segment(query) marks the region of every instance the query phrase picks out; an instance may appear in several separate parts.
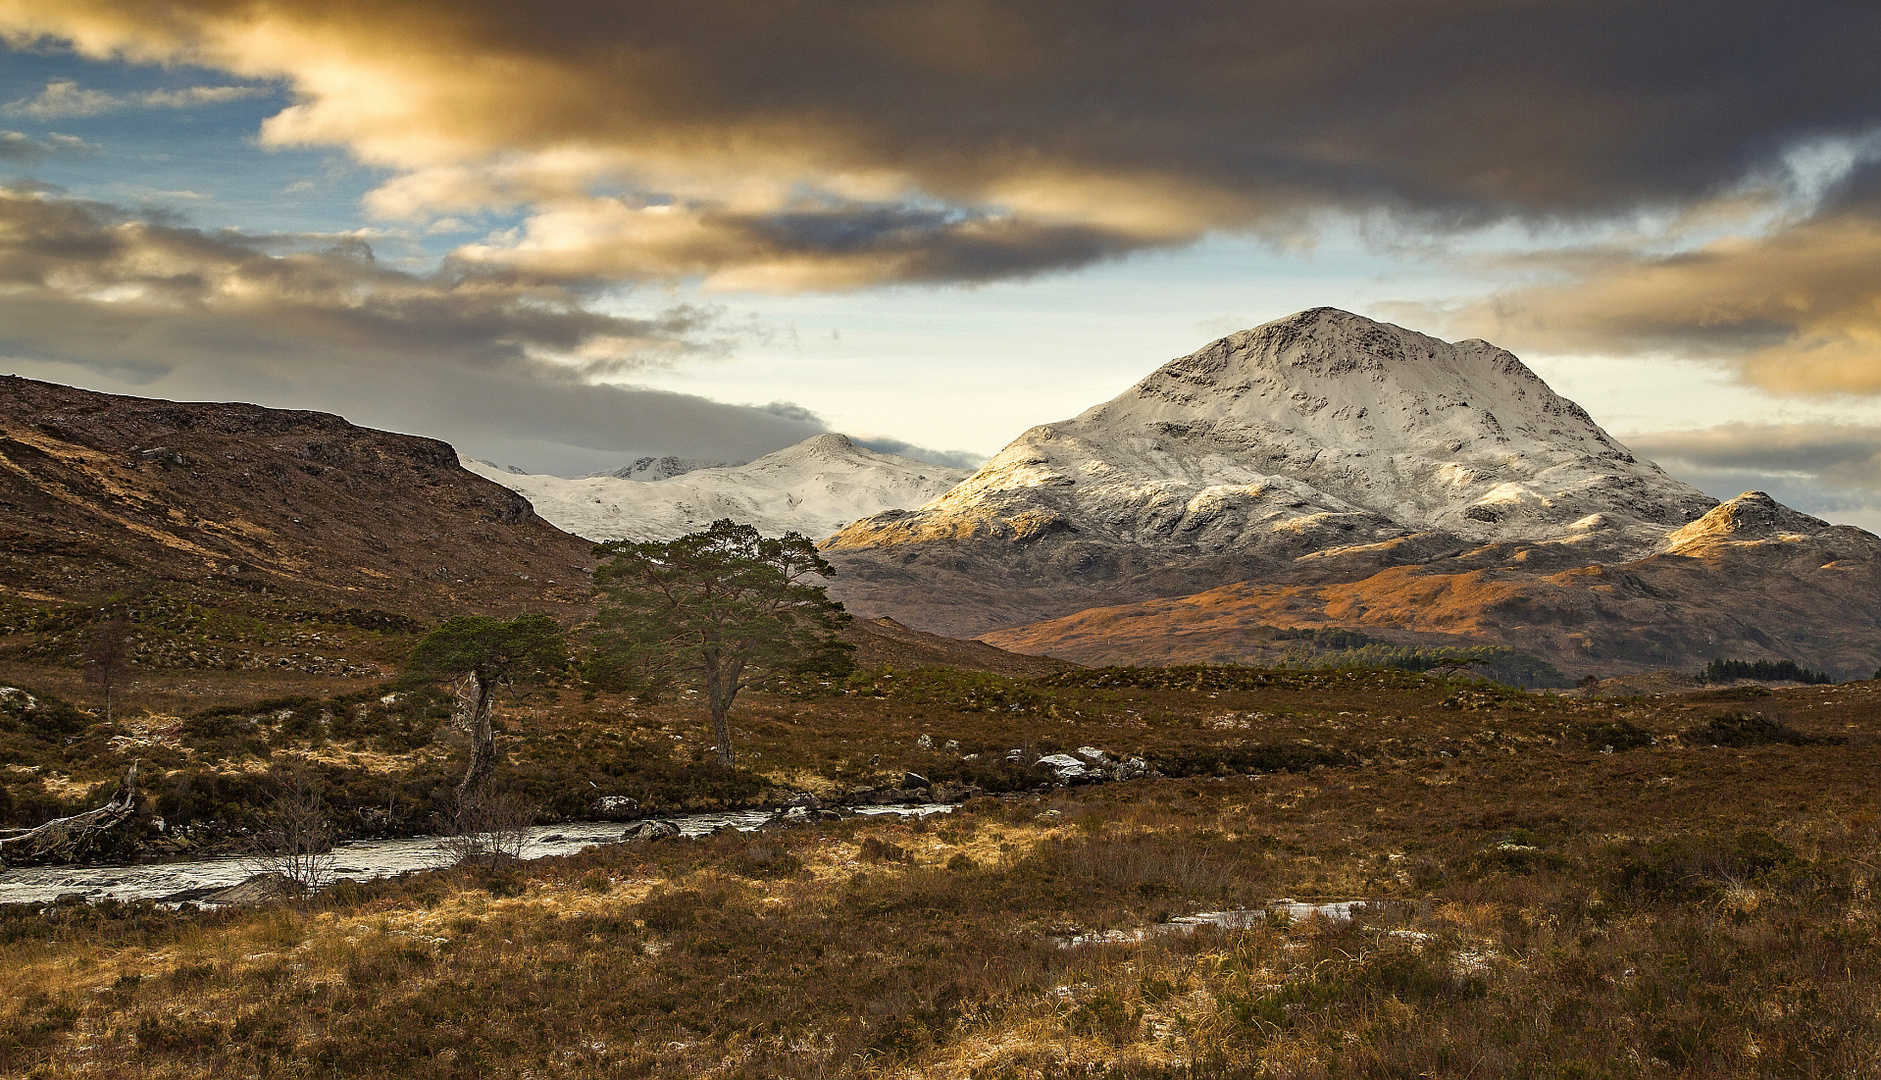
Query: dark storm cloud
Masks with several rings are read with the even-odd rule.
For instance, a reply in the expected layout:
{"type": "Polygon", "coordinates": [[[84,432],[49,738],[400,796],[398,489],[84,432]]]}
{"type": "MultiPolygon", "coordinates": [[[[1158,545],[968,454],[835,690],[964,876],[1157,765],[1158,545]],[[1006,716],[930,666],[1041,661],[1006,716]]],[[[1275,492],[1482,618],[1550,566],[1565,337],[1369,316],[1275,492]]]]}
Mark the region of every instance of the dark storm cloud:
{"type": "Polygon", "coordinates": [[[476,256],[551,272],[696,276],[744,287],[837,288],[900,281],[976,280],[1067,267],[1226,229],[1292,232],[1315,210],[1385,211],[1432,229],[1514,217],[1544,223],[1684,205],[1782,178],[1784,153],[1804,143],[1866,133],[1881,116],[1881,9],[1866,0],[1772,4],[1758,0],[1635,0],[1613,3],[1482,0],[1108,0],[917,0],[875,5],[822,0],[623,5],[592,0],[475,5],[421,0],[390,6],[358,0],[302,0],[296,4],[101,0],[5,0],[0,28],[72,39],[87,54],[197,63],[291,84],[299,99],[263,129],[272,142],[337,144],[401,173],[374,200],[383,212],[420,214],[507,203],[540,211],[514,245],[485,245],[476,256]]]}
{"type": "Polygon", "coordinates": [[[711,314],[685,306],[640,319],[596,313],[577,294],[454,275],[417,276],[382,267],[357,239],[249,236],[157,222],[113,206],[20,189],[0,189],[0,352],[16,372],[118,390],[182,397],[246,397],[263,403],[332,409],[362,423],[438,435],[481,457],[500,457],[536,468],[578,471],[648,450],[697,456],[755,456],[822,430],[802,419],[675,394],[594,383],[591,377],[716,351],[711,314]]]}
{"type": "Polygon", "coordinates": [[[976,470],[987,461],[987,456],[964,451],[949,451],[937,450],[889,437],[851,437],[856,444],[877,452],[905,457],[945,467],[970,471],[976,470]]]}

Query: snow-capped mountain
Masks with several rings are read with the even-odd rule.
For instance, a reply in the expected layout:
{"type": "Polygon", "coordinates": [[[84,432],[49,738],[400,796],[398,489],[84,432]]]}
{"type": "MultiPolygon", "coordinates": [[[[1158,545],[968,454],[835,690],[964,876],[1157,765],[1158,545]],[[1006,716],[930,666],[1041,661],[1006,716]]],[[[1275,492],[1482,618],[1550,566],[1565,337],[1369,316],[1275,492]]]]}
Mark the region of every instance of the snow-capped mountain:
{"type": "MultiPolygon", "coordinates": [[[[562,529],[591,540],[665,540],[696,531],[723,517],[750,524],[772,537],[793,531],[815,538],[826,536],[850,522],[888,509],[921,506],[965,477],[964,471],[864,449],[840,434],[823,434],[740,466],[690,468],[659,480],[637,480],[609,474],[576,479],[530,474],[518,475],[480,461],[463,459],[464,467],[524,495],[543,518],[562,529]]],[[[662,458],[629,466],[629,471],[657,472],[662,458]]]]}
{"type": "Polygon", "coordinates": [[[1088,663],[1237,661],[1284,629],[1351,626],[1398,644],[1496,644],[1536,654],[1575,674],[1677,667],[1694,671],[1715,656],[1791,659],[1848,677],[1881,664],[1881,619],[1869,600],[1881,586],[1881,539],[1856,528],[1829,525],[1750,492],[1723,505],[1634,455],[1507,352],[1477,340],[1452,343],[1324,307],[1232,335],[1165,365],[1126,392],[1069,420],[1028,430],[971,477],[927,506],[860,519],[823,543],[838,574],[831,589],[855,614],[1088,663]]]}
{"type": "Polygon", "coordinates": [[[1247,550],[1300,553],[1436,532],[1467,541],[1569,542],[1611,558],[1640,556],[1717,502],[1629,452],[1509,353],[1477,339],[1454,344],[1338,310],[1322,307],[1227,337],[1160,368],[1128,391],[1069,420],[1030,429],[954,490],[919,512],[890,512],[852,525],[830,541],[831,548],[876,547],[939,537],[1006,536],[1023,541],[1051,532],[1194,554],[1247,550]]]}

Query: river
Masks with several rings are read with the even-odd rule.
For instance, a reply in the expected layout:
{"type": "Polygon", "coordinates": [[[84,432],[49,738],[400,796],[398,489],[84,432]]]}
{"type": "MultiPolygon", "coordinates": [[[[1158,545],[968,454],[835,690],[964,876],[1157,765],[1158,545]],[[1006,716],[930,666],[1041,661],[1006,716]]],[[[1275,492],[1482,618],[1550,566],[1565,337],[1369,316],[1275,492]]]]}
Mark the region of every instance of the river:
{"type": "MultiPolygon", "coordinates": [[[[182,894],[236,885],[260,871],[255,859],[241,856],[224,857],[146,865],[18,868],[0,871],[0,903],[47,903],[62,895],[81,894],[90,902],[110,898],[122,900],[178,898],[182,894]]],[[[451,860],[436,835],[411,838],[357,841],[337,845],[331,878],[369,879],[448,866],[451,860]]],[[[573,853],[586,846],[618,842],[625,824],[587,821],[532,827],[521,850],[524,860],[573,853]]],[[[750,831],[773,816],[771,811],[754,810],[661,817],[677,825],[685,836],[705,835],[723,826],[750,831]]],[[[858,815],[921,815],[953,810],[952,805],[912,805],[857,808],[858,815]]]]}

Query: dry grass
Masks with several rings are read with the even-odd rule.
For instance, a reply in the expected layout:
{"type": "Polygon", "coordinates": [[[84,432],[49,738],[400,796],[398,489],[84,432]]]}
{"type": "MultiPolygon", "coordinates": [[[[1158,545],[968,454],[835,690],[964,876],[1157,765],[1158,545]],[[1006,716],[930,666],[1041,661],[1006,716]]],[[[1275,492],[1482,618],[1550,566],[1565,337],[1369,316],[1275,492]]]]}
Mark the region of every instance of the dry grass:
{"type": "MultiPolygon", "coordinates": [[[[596,850],[519,867],[453,870],[339,889],[295,905],[219,914],[116,905],[0,910],[0,1076],[311,1076],[1066,1077],[1856,1077],[1874,1075],[1881,1050],[1881,866],[1872,781],[1881,766],[1881,686],[1615,700],[1533,697],[1391,673],[1295,675],[1261,685],[1178,671],[1140,679],[1039,684],[977,676],[877,674],[822,699],[753,695],[734,715],[746,768],[722,776],[695,764],[696,707],[539,696],[509,708],[511,778],[533,790],[681,791],[704,804],[746,793],[896,782],[902,770],[1029,787],[1037,778],[1004,768],[1005,750],[1096,747],[1151,758],[1174,777],[980,800],[947,818],[865,820],[596,850]],[[1239,931],[1133,934],[1182,913],[1263,906],[1279,898],[1381,901],[1352,923],[1274,922],[1239,931]],[[1715,747],[1693,739],[1719,716],[1756,711],[1803,739],[1715,747]],[[1064,947],[1062,939],[1108,931],[1114,940],[1064,947]]],[[[276,747],[283,762],[381,753],[362,774],[394,775],[399,755],[331,740],[276,747]]],[[[450,741],[439,738],[410,765],[448,778],[450,741]]]]}
{"type": "Polygon", "coordinates": [[[1668,745],[1615,754],[1561,747],[1280,774],[1157,780],[981,802],[948,819],[874,820],[601,849],[509,870],[455,870],[339,890],[307,906],[227,913],[171,913],[120,906],[8,913],[0,951],[14,987],[0,1006],[0,1073],[10,1076],[393,1075],[405,1076],[1406,1077],[1872,1076],[1881,1050],[1881,910],[1876,901],[1881,820],[1868,803],[1881,752],[1866,745],[1689,749],[1668,745]],[[1280,897],[1385,900],[1348,924],[1317,919],[1064,947],[1056,939],[1078,932],[1140,929],[1182,912],[1263,905],[1280,897]]]}

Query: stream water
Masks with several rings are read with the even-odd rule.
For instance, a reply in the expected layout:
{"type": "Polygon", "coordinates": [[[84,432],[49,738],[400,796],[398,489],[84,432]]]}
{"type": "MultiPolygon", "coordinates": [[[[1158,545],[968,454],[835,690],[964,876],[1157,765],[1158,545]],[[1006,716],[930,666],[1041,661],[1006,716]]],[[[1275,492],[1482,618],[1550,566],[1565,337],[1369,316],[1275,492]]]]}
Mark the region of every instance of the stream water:
{"type": "MultiPolygon", "coordinates": [[[[87,900],[186,899],[192,893],[238,884],[260,871],[254,860],[236,855],[207,859],[144,865],[18,868],[0,871],[0,903],[47,903],[64,894],[82,894],[87,900]]],[[[367,879],[447,866],[451,860],[438,836],[360,841],[337,845],[331,878],[367,879]]],[[[618,842],[626,825],[613,822],[569,822],[530,828],[521,853],[524,859],[573,853],[589,845],[618,842]]],[[[705,835],[722,826],[751,831],[773,816],[768,810],[666,816],[687,836],[705,835]]],[[[953,810],[951,805],[858,807],[857,813],[914,816],[953,810]]]]}

